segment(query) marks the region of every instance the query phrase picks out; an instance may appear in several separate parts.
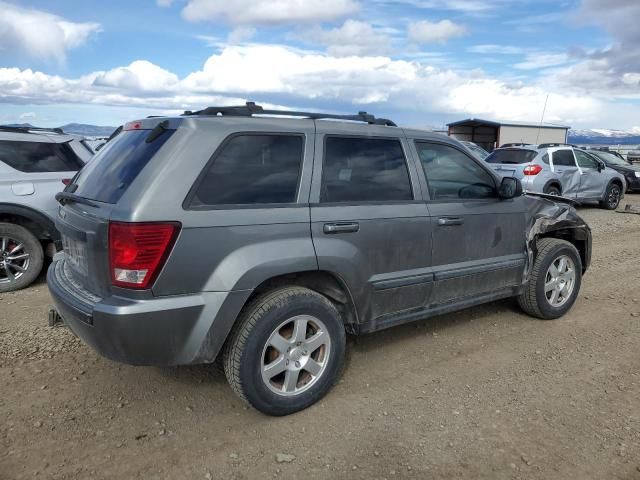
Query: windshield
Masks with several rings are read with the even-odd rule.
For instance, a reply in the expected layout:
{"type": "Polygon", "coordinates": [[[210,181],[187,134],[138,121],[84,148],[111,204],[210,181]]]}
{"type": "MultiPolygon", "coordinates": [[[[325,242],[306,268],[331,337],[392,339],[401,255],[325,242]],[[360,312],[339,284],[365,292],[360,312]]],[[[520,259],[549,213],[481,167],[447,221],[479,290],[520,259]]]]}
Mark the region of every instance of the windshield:
{"type": "Polygon", "coordinates": [[[629,166],[630,164],[626,161],[620,158],[613,154],[607,152],[593,151],[588,152],[594,154],[606,163],[606,164],[610,165],[629,166]]]}
{"type": "Polygon", "coordinates": [[[128,187],[175,130],[166,130],[149,142],[150,130],[133,130],[125,131],[110,141],[97,153],[77,175],[73,183],[75,189],[73,193],[82,197],[107,203],[117,203],[128,187]]]}
{"type": "Polygon", "coordinates": [[[486,159],[487,163],[506,164],[522,164],[531,162],[537,155],[536,151],[521,149],[503,149],[501,150],[497,150],[490,154],[486,159]]]}
{"type": "Polygon", "coordinates": [[[464,142],[465,146],[479,157],[484,160],[489,154],[488,152],[481,147],[471,142],[464,142]]]}

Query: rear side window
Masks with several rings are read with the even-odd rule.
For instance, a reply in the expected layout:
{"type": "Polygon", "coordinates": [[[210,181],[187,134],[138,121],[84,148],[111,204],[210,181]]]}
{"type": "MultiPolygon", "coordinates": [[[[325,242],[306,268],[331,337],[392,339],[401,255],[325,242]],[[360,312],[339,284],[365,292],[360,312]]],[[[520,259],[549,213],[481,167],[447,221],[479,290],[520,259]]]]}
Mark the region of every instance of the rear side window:
{"type": "Polygon", "coordinates": [[[537,152],[529,150],[515,149],[509,149],[507,150],[496,150],[486,158],[487,163],[500,164],[522,164],[531,162],[536,156],[537,152]]]}
{"type": "Polygon", "coordinates": [[[328,203],[337,202],[413,201],[413,195],[406,161],[400,141],[393,139],[385,139],[342,137],[326,137],[322,178],[321,202],[328,203]]]}
{"type": "Polygon", "coordinates": [[[129,186],[151,159],[176,130],[165,130],[152,141],[146,142],[150,134],[150,130],[132,130],[123,132],[107,143],[87,164],[74,179],[74,185],[78,186],[73,192],[79,196],[107,203],[117,203],[129,186]]]}
{"type": "Polygon", "coordinates": [[[552,158],[554,166],[569,166],[576,167],[574,156],[572,150],[559,150],[552,153],[552,158]]]}
{"type": "Polygon", "coordinates": [[[226,142],[207,168],[198,185],[190,203],[190,207],[225,205],[277,204],[295,203],[303,158],[304,144],[304,137],[300,135],[266,134],[245,134],[235,136],[226,142]]]}
{"type": "Polygon", "coordinates": [[[0,161],[19,171],[27,173],[60,172],[78,171],[84,165],[70,146],[66,143],[59,144],[55,143],[32,142],[16,141],[0,141],[0,161]]]}

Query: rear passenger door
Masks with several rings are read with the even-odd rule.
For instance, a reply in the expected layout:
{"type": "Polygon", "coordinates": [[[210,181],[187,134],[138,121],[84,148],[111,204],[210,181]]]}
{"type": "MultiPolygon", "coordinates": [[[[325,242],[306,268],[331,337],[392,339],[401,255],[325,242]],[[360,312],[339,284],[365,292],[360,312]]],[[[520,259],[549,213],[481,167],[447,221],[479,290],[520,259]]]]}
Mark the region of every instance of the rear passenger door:
{"type": "Polygon", "coordinates": [[[332,122],[317,122],[316,150],[311,195],[311,231],[320,269],[337,273],[349,288],[358,311],[360,322],[370,322],[370,328],[380,328],[385,322],[399,312],[423,308],[428,301],[433,276],[431,272],[431,235],[426,206],[422,200],[415,164],[408,161],[407,144],[400,129],[389,127],[367,126],[365,135],[363,127],[340,124],[338,129],[332,122]]]}
{"type": "Polygon", "coordinates": [[[565,148],[563,149],[554,148],[549,150],[551,157],[551,161],[552,169],[556,177],[560,180],[562,189],[562,196],[573,198],[577,197],[580,187],[580,171],[577,166],[575,158],[572,149],[565,148]]]}
{"type": "Polygon", "coordinates": [[[510,288],[521,284],[526,257],[526,240],[525,236],[526,206],[523,197],[506,200],[499,199],[497,193],[498,179],[491,174],[484,163],[473,158],[453,145],[432,141],[416,139],[413,143],[424,174],[429,195],[427,202],[431,216],[433,269],[435,283],[430,303],[431,308],[464,301],[501,292],[509,294],[510,288]]]}

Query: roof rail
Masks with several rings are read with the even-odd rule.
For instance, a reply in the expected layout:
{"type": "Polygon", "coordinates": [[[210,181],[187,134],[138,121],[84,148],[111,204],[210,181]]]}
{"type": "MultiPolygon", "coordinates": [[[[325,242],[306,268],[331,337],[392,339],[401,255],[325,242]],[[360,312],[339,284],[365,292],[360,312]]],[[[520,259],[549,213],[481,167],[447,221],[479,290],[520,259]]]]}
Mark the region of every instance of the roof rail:
{"type": "Polygon", "coordinates": [[[533,146],[533,144],[525,143],[508,143],[500,146],[500,148],[506,148],[522,146],[533,146]]]}
{"type": "Polygon", "coordinates": [[[538,148],[542,148],[559,147],[566,146],[568,147],[579,148],[577,145],[566,143],[546,143],[538,145],[538,148]]]}
{"type": "Polygon", "coordinates": [[[243,106],[234,106],[208,107],[202,110],[196,111],[185,111],[182,116],[215,116],[219,115],[226,116],[233,116],[250,117],[254,115],[264,115],[281,116],[302,117],[310,119],[333,119],[364,122],[370,124],[390,126],[397,126],[394,122],[388,119],[378,118],[366,112],[359,112],[355,115],[347,115],[329,114],[313,112],[278,110],[267,110],[253,102],[248,102],[243,106]]]}
{"type": "Polygon", "coordinates": [[[0,131],[22,133],[29,133],[38,132],[49,133],[64,134],[64,131],[60,128],[48,128],[34,127],[20,126],[0,125],[0,131]]]}

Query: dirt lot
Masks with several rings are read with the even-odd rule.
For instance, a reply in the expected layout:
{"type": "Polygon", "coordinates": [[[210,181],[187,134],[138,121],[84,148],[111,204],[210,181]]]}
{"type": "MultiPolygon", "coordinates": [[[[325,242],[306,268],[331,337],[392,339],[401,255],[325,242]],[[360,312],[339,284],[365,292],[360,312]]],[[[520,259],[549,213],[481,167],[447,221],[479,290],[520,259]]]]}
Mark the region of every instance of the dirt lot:
{"type": "MultiPolygon", "coordinates": [[[[499,302],[349,341],[347,365],[339,385],[317,406],[288,418],[269,418],[244,407],[234,396],[222,376],[205,367],[163,369],[122,366],[102,358],[76,340],[66,328],[49,329],[45,324],[50,299],[43,281],[20,293],[0,295],[0,479],[35,478],[168,478],[407,478],[640,479],[640,216],[618,214],[593,208],[580,208],[594,232],[594,258],[577,304],[566,318],[548,323],[523,316],[512,301],[499,302]]],[[[640,206],[640,194],[622,201],[640,206]]]]}

